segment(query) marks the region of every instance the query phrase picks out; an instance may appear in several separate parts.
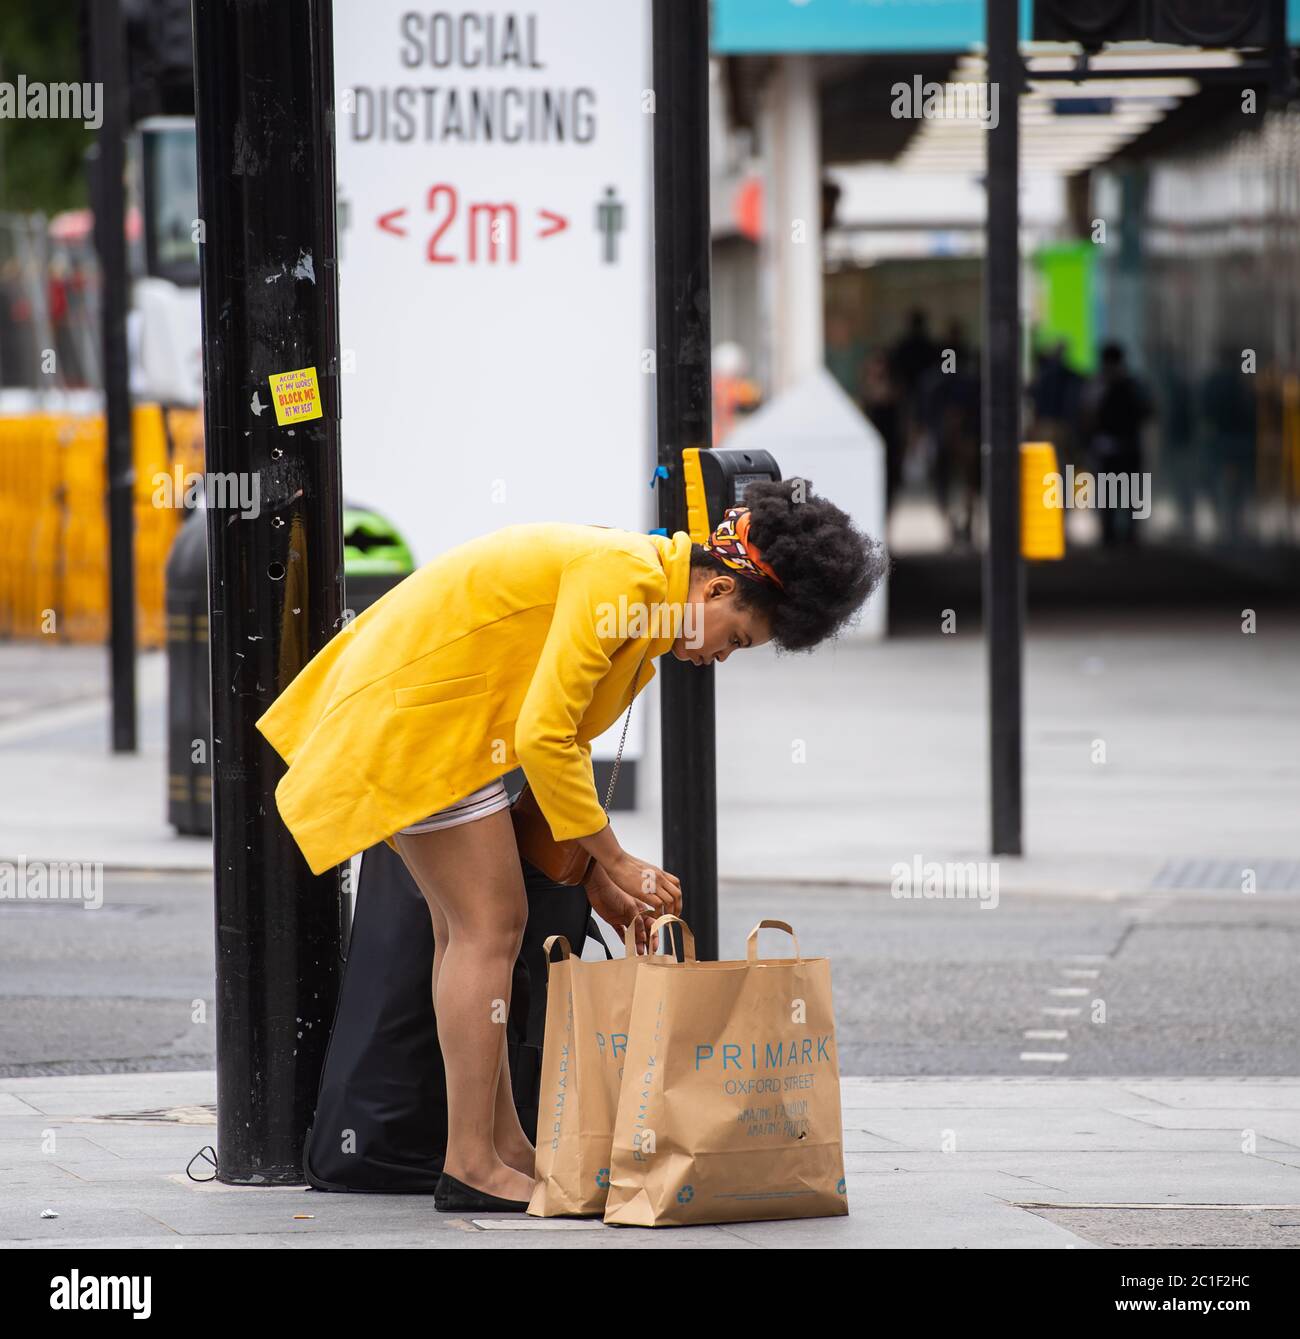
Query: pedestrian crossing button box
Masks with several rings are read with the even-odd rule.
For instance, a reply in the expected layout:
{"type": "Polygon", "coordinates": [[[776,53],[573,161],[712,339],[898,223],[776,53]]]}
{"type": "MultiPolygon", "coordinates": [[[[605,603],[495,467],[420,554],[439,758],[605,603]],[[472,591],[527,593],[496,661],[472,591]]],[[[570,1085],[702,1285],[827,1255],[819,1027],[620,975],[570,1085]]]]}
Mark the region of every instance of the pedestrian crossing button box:
{"type": "Polygon", "coordinates": [[[725,447],[712,449],[688,448],[683,451],[683,469],[687,514],[687,528],[694,543],[704,543],[729,507],[743,504],[748,486],[758,480],[779,481],[782,477],[779,467],[769,451],[725,447]]]}

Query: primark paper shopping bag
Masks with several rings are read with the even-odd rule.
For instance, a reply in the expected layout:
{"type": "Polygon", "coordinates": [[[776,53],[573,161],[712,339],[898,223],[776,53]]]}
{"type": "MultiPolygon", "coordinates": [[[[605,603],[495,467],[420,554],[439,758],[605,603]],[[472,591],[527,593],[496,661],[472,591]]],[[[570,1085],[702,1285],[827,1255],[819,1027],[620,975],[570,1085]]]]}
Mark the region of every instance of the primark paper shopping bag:
{"type": "Polygon", "coordinates": [[[759,959],[757,935],[764,926],[795,934],[785,922],[764,919],[749,933],[745,961],[696,962],[691,944],[686,961],[678,965],[643,959],[637,965],[625,1069],[615,1127],[605,1223],[656,1226],[840,1215],[847,1214],[839,1075],[828,958],[800,958],[796,938],[794,958],[759,959]]]}
{"type": "Polygon", "coordinates": [[[562,935],[547,939],[545,953],[549,976],[536,1145],[535,1186],[527,1211],[534,1216],[599,1215],[603,1212],[609,1183],[610,1152],[621,1081],[637,963],[648,960],[637,956],[634,924],[625,931],[626,957],[590,963],[573,957],[562,935]],[[552,949],[557,943],[563,952],[559,961],[552,961],[552,949]]]}

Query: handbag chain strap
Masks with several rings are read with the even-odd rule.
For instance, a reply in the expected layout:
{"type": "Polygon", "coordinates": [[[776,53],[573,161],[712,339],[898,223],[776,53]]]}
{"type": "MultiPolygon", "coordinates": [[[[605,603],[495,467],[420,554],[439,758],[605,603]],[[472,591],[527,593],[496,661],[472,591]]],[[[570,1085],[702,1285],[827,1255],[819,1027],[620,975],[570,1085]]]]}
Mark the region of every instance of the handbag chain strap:
{"type": "Polygon", "coordinates": [[[612,800],[620,763],[635,697],[640,674],[645,662],[644,658],[638,668],[632,684],[632,698],[625,718],[623,730],[613,767],[604,804],[607,813],[612,800]]]}

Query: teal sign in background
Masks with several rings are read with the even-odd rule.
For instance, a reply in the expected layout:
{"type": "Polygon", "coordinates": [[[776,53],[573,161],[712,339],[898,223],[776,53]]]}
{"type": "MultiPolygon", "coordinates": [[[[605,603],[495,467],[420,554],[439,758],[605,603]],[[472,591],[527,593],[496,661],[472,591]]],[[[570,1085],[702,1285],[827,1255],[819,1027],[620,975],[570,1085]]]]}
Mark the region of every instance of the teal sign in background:
{"type": "MultiPolygon", "coordinates": [[[[961,50],[983,40],[984,0],[713,0],[713,49],[716,53],[961,50]]],[[[1022,32],[1028,33],[1032,6],[1031,0],[1021,0],[1022,32]]]]}
{"type": "MultiPolygon", "coordinates": [[[[754,52],[832,52],[959,51],[983,41],[985,0],[712,0],[712,49],[719,54],[754,52]]],[[[1288,35],[1291,42],[1300,42],[1300,4],[1288,4],[1288,35]]],[[[1032,29],[1032,0],[1020,0],[1022,39],[1027,41],[1032,29]]]]}

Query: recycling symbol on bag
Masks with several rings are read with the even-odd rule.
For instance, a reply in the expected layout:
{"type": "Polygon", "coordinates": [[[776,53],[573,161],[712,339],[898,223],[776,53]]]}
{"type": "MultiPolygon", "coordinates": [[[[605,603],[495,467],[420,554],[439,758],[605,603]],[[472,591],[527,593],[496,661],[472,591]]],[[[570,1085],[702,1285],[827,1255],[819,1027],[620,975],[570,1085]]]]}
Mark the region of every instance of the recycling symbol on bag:
{"type": "Polygon", "coordinates": [[[690,1184],[682,1186],[677,1195],[678,1202],[683,1205],[688,1203],[693,1199],[694,1193],[694,1189],[690,1184]]]}
{"type": "Polygon", "coordinates": [[[841,1195],[846,1193],[846,1182],[845,1178],[840,1178],[836,1186],[836,1193],[841,1194],[841,1195]]]}
{"type": "Polygon", "coordinates": [[[609,1168],[600,1168],[595,1177],[597,1186],[601,1188],[608,1188],[610,1184],[610,1175],[609,1168]]]}

